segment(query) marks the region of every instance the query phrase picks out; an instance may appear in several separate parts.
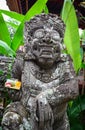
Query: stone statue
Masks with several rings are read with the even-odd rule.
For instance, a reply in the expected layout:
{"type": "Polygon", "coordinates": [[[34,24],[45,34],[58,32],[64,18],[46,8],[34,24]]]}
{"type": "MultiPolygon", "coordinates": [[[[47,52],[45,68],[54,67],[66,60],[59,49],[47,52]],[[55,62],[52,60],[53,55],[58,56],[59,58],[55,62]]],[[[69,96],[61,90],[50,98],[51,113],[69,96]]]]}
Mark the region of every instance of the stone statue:
{"type": "Polygon", "coordinates": [[[62,20],[57,15],[53,14],[41,14],[36,16],[29,21],[25,23],[25,27],[24,36],[25,42],[23,56],[18,56],[22,54],[22,53],[17,56],[14,63],[13,67],[13,71],[12,74],[13,78],[20,80],[22,84],[21,89],[16,91],[14,90],[9,90],[14,102],[8,105],[4,114],[2,121],[2,126],[3,130],[70,130],[69,124],[66,112],[67,104],[67,102],[75,98],[78,94],[78,84],[75,73],[74,72],[71,61],[69,57],[67,54],[63,54],[64,45],[63,44],[63,40],[65,28],[65,26],[62,20]]]}

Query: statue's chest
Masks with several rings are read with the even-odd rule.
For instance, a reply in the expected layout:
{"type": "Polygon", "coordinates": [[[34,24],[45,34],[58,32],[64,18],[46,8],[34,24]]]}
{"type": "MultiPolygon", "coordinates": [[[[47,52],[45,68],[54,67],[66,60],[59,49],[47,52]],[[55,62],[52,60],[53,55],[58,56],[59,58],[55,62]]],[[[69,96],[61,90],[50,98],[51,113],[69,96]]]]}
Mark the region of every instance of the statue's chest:
{"type": "Polygon", "coordinates": [[[44,71],[40,71],[39,68],[36,67],[31,64],[26,63],[24,67],[24,70],[22,76],[22,81],[24,89],[26,86],[28,90],[29,88],[30,93],[36,95],[38,95],[41,91],[45,91],[45,90],[53,87],[57,87],[59,85],[60,73],[60,68],[58,68],[54,70],[44,71]]]}
{"type": "Polygon", "coordinates": [[[25,61],[24,68],[22,75],[22,85],[23,93],[25,93],[29,91],[30,93],[30,94],[34,95],[38,95],[41,91],[45,91],[47,89],[51,88],[56,87],[61,84],[70,79],[71,77],[71,75],[69,71],[69,65],[67,63],[69,62],[65,63],[65,62],[57,64],[57,66],[54,66],[52,69],[48,70],[43,70],[39,68],[40,67],[31,62],[26,62],[25,61]]]}

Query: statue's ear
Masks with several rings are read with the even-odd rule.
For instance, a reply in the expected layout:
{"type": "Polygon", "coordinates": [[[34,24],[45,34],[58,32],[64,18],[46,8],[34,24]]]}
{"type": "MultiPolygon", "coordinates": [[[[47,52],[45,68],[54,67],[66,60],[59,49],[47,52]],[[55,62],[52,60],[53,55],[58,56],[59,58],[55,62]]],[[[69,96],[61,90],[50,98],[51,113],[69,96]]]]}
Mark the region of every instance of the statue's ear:
{"type": "Polygon", "coordinates": [[[24,59],[27,60],[35,60],[35,57],[32,52],[30,43],[27,45],[25,45],[25,54],[24,59]]]}
{"type": "Polygon", "coordinates": [[[35,56],[30,52],[28,52],[27,54],[26,52],[24,59],[27,60],[35,60],[35,56]]]}

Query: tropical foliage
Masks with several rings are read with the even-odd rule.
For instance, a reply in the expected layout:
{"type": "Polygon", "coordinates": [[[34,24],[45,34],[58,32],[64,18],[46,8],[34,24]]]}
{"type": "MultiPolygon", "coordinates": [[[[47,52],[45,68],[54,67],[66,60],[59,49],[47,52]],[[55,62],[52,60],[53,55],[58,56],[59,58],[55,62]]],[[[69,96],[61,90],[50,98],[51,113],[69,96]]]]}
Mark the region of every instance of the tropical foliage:
{"type": "Polygon", "coordinates": [[[22,15],[11,11],[1,10],[0,11],[0,31],[1,29],[0,34],[0,53],[3,54],[11,56],[15,55],[15,53],[18,48],[22,43],[23,45],[23,29],[24,23],[26,20],[30,20],[30,18],[37,14],[40,14],[43,10],[46,14],[48,11],[46,5],[47,0],[37,0],[37,1],[32,7],[26,14],[27,15],[22,15]],[[3,19],[3,14],[4,14],[11,17],[12,18],[16,20],[14,21],[18,21],[19,24],[16,24],[9,21],[6,22],[4,18],[3,19]],[[11,39],[9,30],[8,29],[8,25],[12,26],[16,31],[13,38],[11,39]]]}
{"type": "Polygon", "coordinates": [[[85,113],[85,95],[82,95],[78,97],[78,98],[73,101],[69,102],[67,113],[68,111],[68,113],[70,124],[71,130],[85,130],[85,117],[84,119],[85,115],[84,117],[85,113]]]}
{"type": "Polygon", "coordinates": [[[80,41],[79,32],[77,19],[74,7],[71,1],[72,0],[65,0],[62,12],[62,18],[64,21],[66,25],[66,29],[65,34],[64,42],[68,50],[68,52],[71,56],[73,60],[74,64],[74,67],[76,71],[80,68],[81,64],[81,60],[80,49],[80,41]]]}

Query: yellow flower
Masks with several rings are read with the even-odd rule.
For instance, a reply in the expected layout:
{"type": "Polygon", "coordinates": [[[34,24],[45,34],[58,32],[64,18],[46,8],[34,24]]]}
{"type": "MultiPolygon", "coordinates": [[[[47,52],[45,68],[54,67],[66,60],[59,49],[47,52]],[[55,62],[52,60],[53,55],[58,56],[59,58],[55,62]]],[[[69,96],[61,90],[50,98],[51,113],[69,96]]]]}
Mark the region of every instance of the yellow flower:
{"type": "Polygon", "coordinates": [[[21,86],[21,82],[20,81],[16,81],[15,83],[15,87],[18,88],[22,87],[21,86]]]}

